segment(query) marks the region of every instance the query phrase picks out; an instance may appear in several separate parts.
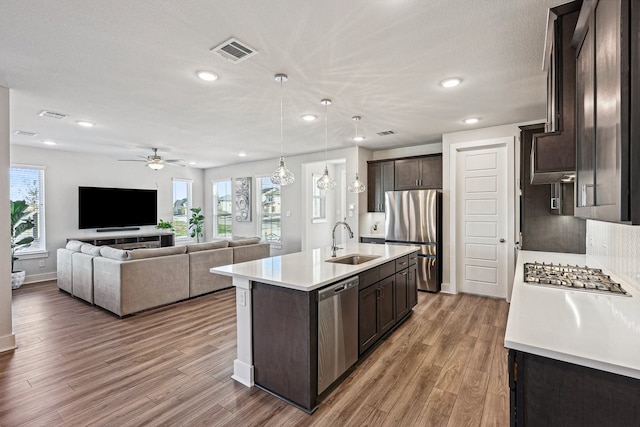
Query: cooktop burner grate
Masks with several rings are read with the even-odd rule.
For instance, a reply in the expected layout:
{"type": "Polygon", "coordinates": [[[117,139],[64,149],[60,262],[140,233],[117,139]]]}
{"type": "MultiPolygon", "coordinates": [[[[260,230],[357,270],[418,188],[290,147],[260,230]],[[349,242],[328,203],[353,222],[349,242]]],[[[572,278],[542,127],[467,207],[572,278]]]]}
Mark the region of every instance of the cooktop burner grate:
{"type": "Polygon", "coordinates": [[[593,268],[558,264],[535,263],[524,263],[524,281],[528,284],[576,290],[625,296],[631,296],[622,286],[614,281],[600,269],[593,268]]]}

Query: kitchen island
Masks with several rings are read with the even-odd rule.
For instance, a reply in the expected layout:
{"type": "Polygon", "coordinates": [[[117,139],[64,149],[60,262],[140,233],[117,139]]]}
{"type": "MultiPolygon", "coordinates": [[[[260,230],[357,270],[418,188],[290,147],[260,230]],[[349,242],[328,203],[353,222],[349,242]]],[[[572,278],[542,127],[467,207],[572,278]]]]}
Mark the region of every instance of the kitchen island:
{"type": "MultiPolygon", "coordinates": [[[[359,279],[358,300],[354,308],[357,325],[356,336],[348,344],[356,345],[357,356],[361,357],[381,338],[406,318],[417,301],[416,276],[417,246],[363,244],[349,243],[337,251],[336,257],[332,258],[330,248],[323,248],[213,268],[210,272],[232,276],[236,292],[237,332],[237,358],[234,362],[234,379],[249,387],[257,385],[307,412],[314,412],[319,401],[332,387],[325,391],[318,389],[318,292],[344,280],[359,279]],[[355,265],[329,261],[346,261],[353,253],[360,256],[355,265]]],[[[349,317],[345,312],[339,316],[349,317]]]]}
{"type": "Polygon", "coordinates": [[[511,396],[511,425],[634,425],[640,418],[640,318],[640,293],[635,287],[598,265],[594,259],[584,255],[528,251],[520,251],[518,258],[504,344],[509,350],[509,369],[511,396]],[[524,264],[534,262],[585,266],[600,269],[623,287],[629,296],[570,289],[564,286],[547,287],[524,282],[524,264]]]}

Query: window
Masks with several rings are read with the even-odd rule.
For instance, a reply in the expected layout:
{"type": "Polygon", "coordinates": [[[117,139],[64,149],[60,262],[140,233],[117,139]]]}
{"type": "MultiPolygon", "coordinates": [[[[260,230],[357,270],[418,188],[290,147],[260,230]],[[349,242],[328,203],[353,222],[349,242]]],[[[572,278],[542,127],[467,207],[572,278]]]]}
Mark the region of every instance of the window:
{"type": "Polygon", "coordinates": [[[259,220],[259,233],[263,240],[274,243],[281,243],[281,189],[280,185],[272,183],[269,176],[263,177],[256,177],[256,191],[258,199],[257,203],[259,220]]]}
{"type": "Polygon", "coordinates": [[[10,168],[10,200],[14,201],[21,200],[25,200],[29,206],[28,211],[35,224],[34,228],[23,233],[23,237],[33,236],[34,240],[29,247],[21,249],[16,254],[32,254],[46,251],[45,231],[44,178],[44,167],[16,165],[10,168]]]}
{"type": "Polygon", "coordinates": [[[188,223],[188,219],[191,213],[191,180],[173,178],[173,225],[176,238],[189,238],[188,223]]]}
{"type": "Polygon", "coordinates": [[[213,211],[214,215],[213,224],[213,237],[224,238],[232,238],[232,182],[230,178],[229,180],[213,181],[213,211]]]}
{"type": "Polygon", "coordinates": [[[326,190],[319,189],[317,186],[317,182],[323,175],[312,173],[312,179],[311,183],[312,187],[312,222],[315,223],[326,222],[326,190]]]}

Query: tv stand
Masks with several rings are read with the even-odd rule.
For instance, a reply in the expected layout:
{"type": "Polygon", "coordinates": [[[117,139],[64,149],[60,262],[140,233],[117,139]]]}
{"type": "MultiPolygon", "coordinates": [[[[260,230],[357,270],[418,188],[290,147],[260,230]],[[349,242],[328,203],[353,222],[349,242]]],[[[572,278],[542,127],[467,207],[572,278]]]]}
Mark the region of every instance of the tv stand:
{"type": "MultiPolygon", "coordinates": [[[[107,236],[86,236],[79,238],[70,238],[66,240],[76,240],[92,244],[96,246],[101,246],[106,245],[114,248],[123,249],[155,248],[171,246],[175,246],[175,235],[172,233],[138,233],[138,234],[107,236]]],[[[113,229],[108,231],[114,231],[113,229]]]]}

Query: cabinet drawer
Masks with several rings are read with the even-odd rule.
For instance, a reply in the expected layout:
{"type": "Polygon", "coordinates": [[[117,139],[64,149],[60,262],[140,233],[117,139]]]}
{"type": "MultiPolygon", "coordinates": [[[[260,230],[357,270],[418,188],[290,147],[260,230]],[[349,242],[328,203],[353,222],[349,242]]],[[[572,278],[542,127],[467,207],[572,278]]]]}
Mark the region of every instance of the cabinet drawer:
{"type": "Polygon", "coordinates": [[[362,290],[378,282],[380,278],[380,267],[375,267],[365,271],[359,274],[359,290],[362,290]]]}
{"type": "Polygon", "coordinates": [[[409,258],[408,256],[404,256],[395,260],[395,272],[398,272],[402,270],[407,268],[409,264],[409,258]]]}
{"type": "Polygon", "coordinates": [[[392,260],[380,266],[380,273],[379,278],[382,279],[395,274],[396,270],[395,265],[395,260],[392,260]]]}
{"type": "Polygon", "coordinates": [[[408,264],[409,266],[417,264],[418,254],[419,253],[415,252],[413,253],[408,255],[408,264]]]}

